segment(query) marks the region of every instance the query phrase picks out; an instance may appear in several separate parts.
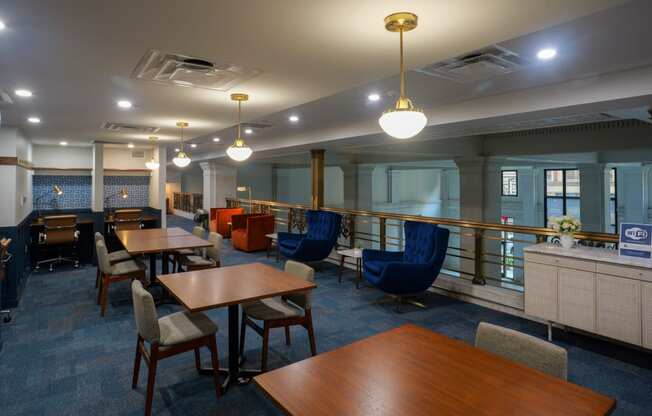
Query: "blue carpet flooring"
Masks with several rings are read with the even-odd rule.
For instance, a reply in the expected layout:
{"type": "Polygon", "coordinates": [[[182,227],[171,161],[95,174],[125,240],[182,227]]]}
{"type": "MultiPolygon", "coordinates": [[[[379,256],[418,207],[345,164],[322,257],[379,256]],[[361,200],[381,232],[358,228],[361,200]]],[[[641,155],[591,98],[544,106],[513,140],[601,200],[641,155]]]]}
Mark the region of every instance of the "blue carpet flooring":
{"type": "MultiPolygon", "coordinates": [[[[41,271],[30,276],[22,301],[11,324],[4,326],[5,347],[0,358],[0,415],[139,415],[143,413],[146,372],[143,364],[138,390],[130,389],[136,336],[131,306],[129,283],[123,282],[113,285],[110,291],[110,304],[105,318],[100,318],[94,290],[95,269],[90,266],[75,270],[63,266],[53,273],[41,271]]],[[[373,303],[382,293],[370,288],[355,289],[352,272],[342,284],[337,282],[337,267],[322,262],[318,268],[313,310],[318,350],[324,352],[405,323],[415,323],[451,337],[472,342],[477,324],[486,321],[523,331],[544,338],[546,330],[543,325],[435,294],[426,295],[427,310],[419,310],[406,307],[403,314],[395,314],[390,305],[378,305],[373,303]]],[[[618,400],[616,415],[652,414],[652,354],[579,335],[555,331],[555,342],[569,351],[569,380],[614,397],[618,400]]],[[[159,364],[153,406],[156,415],[276,415],[281,413],[253,384],[232,388],[219,400],[215,399],[212,378],[196,374],[192,353],[165,359],[159,364]]],[[[282,328],[271,334],[269,366],[275,368],[309,357],[308,339],[303,328],[293,328],[292,346],[285,346],[282,328]]],[[[227,242],[223,255],[223,266],[255,261],[278,265],[273,259],[267,259],[265,253],[249,254],[233,251],[227,242]]],[[[227,363],[226,310],[215,310],[208,313],[219,326],[218,345],[221,361],[227,363]]],[[[251,331],[247,331],[246,356],[249,365],[259,366],[261,339],[251,331]]],[[[192,229],[191,221],[170,216],[167,225],[192,229]]],[[[180,306],[166,305],[158,309],[160,316],[179,310],[180,306]]],[[[204,352],[203,361],[208,362],[208,353],[204,352]]]]}

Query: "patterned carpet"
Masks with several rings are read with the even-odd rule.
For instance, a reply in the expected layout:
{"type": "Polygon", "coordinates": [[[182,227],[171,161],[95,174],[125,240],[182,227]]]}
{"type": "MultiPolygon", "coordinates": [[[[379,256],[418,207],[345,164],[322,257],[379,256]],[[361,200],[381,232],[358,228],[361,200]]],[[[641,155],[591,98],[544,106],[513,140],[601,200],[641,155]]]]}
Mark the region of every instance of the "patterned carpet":
{"type": "MultiPolygon", "coordinates": [[[[141,370],[139,389],[135,391],[130,388],[136,336],[128,282],[114,284],[110,294],[111,304],[104,319],[99,317],[99,308],[95,303],[95,269],[89,266],[76,270],[62,266],[55,273],[44,271],[30,275],[20,307],[15,311],[13,323],[4,326],[5,347],[0,358],[0,415],[139,415],[143,413],[146,372],[141,370]]],[[[322,262],[318,267],[313,311],[318,350],[324,352],[408,322],[430,328],[448,336],[472,342],[478,322],[486,321],[545,337],[545,326],[431,293],[425,297],[428,307],[425,311],[408,308],[401,314],[394,313],[390,306],[373,304],[382,293],[370,288],[355,289],[352,271],[343,283],[337,283],[337,267],[322,262]]],[[[617,415],[652,414],[652,354],[579,335],[555,331],[555,342],[569,351],[569,380],[614,397],[618,400],[617,415]]],[[[162,360],[158,370],[154,399],[154,415],[276,415],[281,413],[254,385],[232,388],[219,401],[215,398],[211,378],[196,374],[192,353],[162,360]]],[[[282,328],[271,334],[269,366],[275,368],[309,357],[308,341],[303,328],[293,328],[291,346],[285,346],[282,328]]],[[[256,261],[277,265],[273,258],[267,260],[265,253],[247,254],[235,251],[226,243],[222,264],[227,265],[256,261]]],[[[225,364],[227,349],[226,326],[226,309],[208,313],[219,326],[218,343],[221,361],[225,364]]],[[[261,338],[248,330],[246,346],[247,363],[254,366],[259,364],[261,338]]],[[[169,225],[191,229],[192,222],[177,217],[169,217],[169,225]]],[[[181,308],[173,305],[165,305],[158,309],[160,317],[181,308]]],[[[206,363],[209,358],[206,351],[202,358],[206,363]]]]}

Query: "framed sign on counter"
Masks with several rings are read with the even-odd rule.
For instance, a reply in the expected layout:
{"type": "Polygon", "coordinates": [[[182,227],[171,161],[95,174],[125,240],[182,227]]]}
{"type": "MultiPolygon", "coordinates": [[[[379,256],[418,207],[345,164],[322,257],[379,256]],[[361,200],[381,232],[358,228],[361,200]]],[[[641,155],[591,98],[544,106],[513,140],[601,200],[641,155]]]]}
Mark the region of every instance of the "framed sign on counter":
{"type": "Polygon", "coordinates": [[[619,248],[619,255],[646,259],[652,259],[652,224],[621,223],[620,227],[619,248]]]}

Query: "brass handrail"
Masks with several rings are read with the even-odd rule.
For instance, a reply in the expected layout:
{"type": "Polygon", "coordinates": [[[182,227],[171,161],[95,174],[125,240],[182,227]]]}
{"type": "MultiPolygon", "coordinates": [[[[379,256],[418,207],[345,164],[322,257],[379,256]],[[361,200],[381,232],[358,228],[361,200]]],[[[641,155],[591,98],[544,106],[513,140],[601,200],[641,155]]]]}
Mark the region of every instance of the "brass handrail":
{"type": "MultiPolygon", "coordinates": [[[[400,227],[400,221],[416,221],[452,227],[451,234],[469,242],[464,248],[460,241],[460,247],[448,247],[456,252],[446,254],[448,258],[466,261],[465,265],[458,263],[459,269],[448,261],[444,264],[445,269],[458,274],[462,278],[471,280],[467,276],[472,278],[473,283],[482,284],[491,281],[506,283],[510,287],[523,287],[523,257],[505,252],[496,253],[486,249],[491,244],[517,243],[526,245],[546,241],[548,237],[558,236],[554,230],[543,227],[522,226],[447,218],[431,217],[418,215],[343,208],[323,207],[320,210],[342,214],[350,229],[346,232],[342,231],[342,237],[349,240],[348,245],[353,246],[356,240],[376,244],[382,250],[389,247],[401,249],[403,238],[400,230],[398,236],[389,234],[389,227],[400,227]],[[364,231],[357,228],[361,223],[378,227],[377,231],[364,231]],[[535,237],[531,242],[524,237],[518,238],[514,235],[508,236],[508,233],[535,237]],[[497,272],[496,266],[500,266],[500,279],[492,276],[491,271],[497,272]],[[473,269],[472,273],[461,268],[473,269]],[[507,274],[508,267],[513,274],[507,274]]],[[[275,216],[276,223],[286,225],[290,232],[293,228],[303,232],[305,222],[298,226],[297,219],[301,212],[312,209],[307,205],[261,200],[227,199],[227,206],[250,205],[251,211],[264,210],[279,212],[287,209],[287,217],[275,216]]],[[[581,240],[616,246],[619,240],[617,234],[589,232],[576,232],[575,237],[581,240]]]]}

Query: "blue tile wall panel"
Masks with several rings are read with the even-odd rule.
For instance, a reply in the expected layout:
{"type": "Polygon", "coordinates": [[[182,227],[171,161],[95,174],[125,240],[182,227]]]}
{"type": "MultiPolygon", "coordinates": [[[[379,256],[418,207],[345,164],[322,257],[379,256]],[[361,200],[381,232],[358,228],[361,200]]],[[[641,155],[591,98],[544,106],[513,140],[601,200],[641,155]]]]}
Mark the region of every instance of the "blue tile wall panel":
{"type": "Polygon", "coordinates": [[[149,176],[104,176],[104,185],[105,208],[122,208],[145,207],[149,206],[149,176]],[[128,191],[128,199],[121,198],[119,194],[121,190],[126,188],[128,191]]]}
{"type": "Polygon", "coordinates": [[[92,189],[91,176],[65,176],[33,175],[33,198],[35,210],[62,209],[87,209],[91,207],[91,193],[92,189]],[[63,191],[63,195],[55,196],[52,190],[54,185],[58,185],[63,191]]]}

